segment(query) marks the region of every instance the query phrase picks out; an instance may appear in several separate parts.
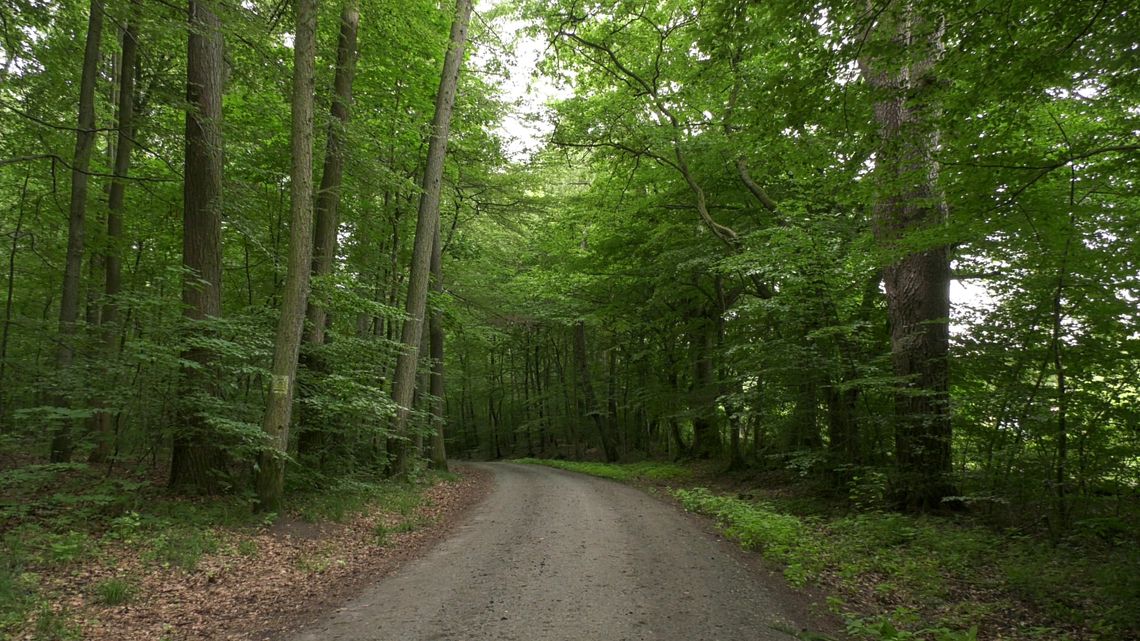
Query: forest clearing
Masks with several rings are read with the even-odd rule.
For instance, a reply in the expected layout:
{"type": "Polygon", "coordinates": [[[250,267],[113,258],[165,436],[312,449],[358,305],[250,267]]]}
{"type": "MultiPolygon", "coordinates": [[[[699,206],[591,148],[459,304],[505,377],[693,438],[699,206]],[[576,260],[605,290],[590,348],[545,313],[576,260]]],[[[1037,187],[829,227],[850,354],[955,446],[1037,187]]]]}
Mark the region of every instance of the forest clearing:
{"type": "Polygon", "coordinates": [[[864,2],[555,0],[3,0],[0,16],[0,639],[302,639],[320,624],[344,638],[849,639],[1127,641],[1140,635],[1140,14],[1124,0],[868,0],[864,2]],[[538,589],[500,595],[528,617],[499,619],[479,600],[506,587],[489,579],[538,589]],[[575,619],[553,602],[609,614],[575,619]],[[400,588],[429,592],[394,610],[400,588]],[[692,562],[692,587],[675,571],[692,562]]]}

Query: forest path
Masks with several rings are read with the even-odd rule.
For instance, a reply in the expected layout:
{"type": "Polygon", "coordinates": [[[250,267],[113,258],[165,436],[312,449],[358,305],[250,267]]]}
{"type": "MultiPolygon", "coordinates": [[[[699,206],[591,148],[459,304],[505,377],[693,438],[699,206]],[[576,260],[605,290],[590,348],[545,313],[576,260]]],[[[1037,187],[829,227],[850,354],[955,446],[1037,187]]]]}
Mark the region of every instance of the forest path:
{"type": "Polygon", "coordinates": [[[710,534],[703,522],[634,488],[614,482],[540,466],[494,463],[477,465],[494,472],[495,489],[448,538],[424,556],[368,588],[353,601],[294,637],[292,641],[558,641],[658,640],[663,641],[784,641],[795,638],[780,630],[801,629],[794,621],[802,606],[786,593],[779,579],[768,578],[733,545],[710,534]]]}

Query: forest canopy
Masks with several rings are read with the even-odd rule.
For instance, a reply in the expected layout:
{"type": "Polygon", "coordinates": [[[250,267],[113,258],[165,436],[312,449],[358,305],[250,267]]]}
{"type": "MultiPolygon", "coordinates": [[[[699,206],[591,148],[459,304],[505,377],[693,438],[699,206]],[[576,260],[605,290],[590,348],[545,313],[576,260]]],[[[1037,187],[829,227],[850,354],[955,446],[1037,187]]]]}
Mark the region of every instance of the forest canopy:
{"type": "Polygon", "coordinates": [[[0,4],[0,231],[4,241],[2,338],[0,342],[0,456],[6,469],[84,461],[108,474],[160,473],[177,492],[244,495],[268,511],[290,490],[353,475],[406,476],[455,456],[697,460],[792,474],[839,497],[870,496],[884,506],[919,512],[972,509],[1022,518],[1042,513],[1055,534],[1134,502],[1140,476],[1138,131],[1137,15],[1123,2],[654,2],[517,1],[490,6],[415,1],[368,0],[175,4],[145,0],[17,1],[0,4]],[[519,132],[518,62],[538,51],[534,86],[553,87],[529,132],[519,132]],[[510,136],[534,139],[538,148],[518,154],[510,136]]]}

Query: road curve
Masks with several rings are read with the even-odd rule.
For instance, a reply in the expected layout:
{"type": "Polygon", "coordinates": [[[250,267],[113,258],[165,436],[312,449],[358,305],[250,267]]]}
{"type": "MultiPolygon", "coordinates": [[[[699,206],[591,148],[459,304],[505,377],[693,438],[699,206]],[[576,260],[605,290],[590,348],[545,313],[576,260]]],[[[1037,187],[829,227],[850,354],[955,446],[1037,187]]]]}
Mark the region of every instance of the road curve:
{"type": "Polygon", "coordinates": [[[743,562],[732,544],[710,535],[692,518],[638,490],[617,483],[545,467],[498,463],[481,465],[494,473],[495,489],[448,538],[424,556],[368,588],[352,602],[291,638],[295,641],[784,641],[794,638],[783,631],[797,628],[779,605],[780,599],[765,583],[765,577],[743,562]]]}

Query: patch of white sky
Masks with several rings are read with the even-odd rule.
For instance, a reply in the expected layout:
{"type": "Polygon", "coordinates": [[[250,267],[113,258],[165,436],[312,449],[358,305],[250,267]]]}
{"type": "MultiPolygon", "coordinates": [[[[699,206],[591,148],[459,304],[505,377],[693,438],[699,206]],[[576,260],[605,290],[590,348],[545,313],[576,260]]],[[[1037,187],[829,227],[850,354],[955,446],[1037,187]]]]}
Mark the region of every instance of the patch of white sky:
{"type": "Polygon", "coordinates": [[[554,128],[549,107],[551,101],[568,97],[572,94],[571,88],[538,71],[538,63],[545,56],[550,44],[544,37],[528,32],[529,23],[513,15],[500,15],[491,20],[485,18],[499,4],[499,0],[476,0],[476,19],[483,22],[484,35],[476,43],[472,55],[472,66],[476,69],[501,71],[488,74],[487,80],[496,86],[502,99],[510,107],[495,132],[503,142],[505,152],[512,161],[525,162],[543,147],[554,128]]]}

